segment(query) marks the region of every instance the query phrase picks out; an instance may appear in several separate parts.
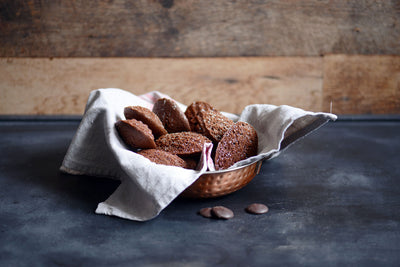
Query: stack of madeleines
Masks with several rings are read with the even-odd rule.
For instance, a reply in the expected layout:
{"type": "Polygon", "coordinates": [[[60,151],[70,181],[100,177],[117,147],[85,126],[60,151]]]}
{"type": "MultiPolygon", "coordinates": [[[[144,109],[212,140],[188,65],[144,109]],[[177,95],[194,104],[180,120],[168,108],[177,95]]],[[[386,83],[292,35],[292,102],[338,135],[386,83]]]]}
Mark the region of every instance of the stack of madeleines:
{"type": "Polygon", "coordinates": [[[114,124],[124,143],[137,153],[158,164],[171,165],[191,169],[196,169],[205,143],[213,143],[212,156],[216,170],[223,170],[242,160],[257,154],[258,144],[257,132],[251,125],[245,122],[235,122],[225,116],[209,104],[201,101],[194,102],[187,107],[186,111],[182,111],[173,99],[161,98],[156,101],[152,110],[141,106],[130,106],[124,108],[125,120],[119,120],[114,124]]]}

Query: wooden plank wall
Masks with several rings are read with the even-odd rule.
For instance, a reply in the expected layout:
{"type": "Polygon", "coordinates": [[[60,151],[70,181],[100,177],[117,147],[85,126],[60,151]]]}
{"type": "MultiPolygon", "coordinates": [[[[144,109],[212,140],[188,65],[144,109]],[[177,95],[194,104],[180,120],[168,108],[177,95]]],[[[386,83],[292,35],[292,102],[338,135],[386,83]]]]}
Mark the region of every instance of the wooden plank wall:
{"type": "Polygon", "coordinates": [[[117,87],[139,94],[157,89],[187,104],[194,100],[208,101],[221,110],[239,113],[245,105],[256,103],[287,104],[315,111],[332,111],[338,114],[400,114],[400,1],[333,1],[321,0],[305,1],[285,0],[279,1],[257,0],[200,1],[188,0],[103,0],[95,1],[73,0],[2,0],[0,4],[0,114],[82,114],[89,91],[99,88],[117,87]]]}

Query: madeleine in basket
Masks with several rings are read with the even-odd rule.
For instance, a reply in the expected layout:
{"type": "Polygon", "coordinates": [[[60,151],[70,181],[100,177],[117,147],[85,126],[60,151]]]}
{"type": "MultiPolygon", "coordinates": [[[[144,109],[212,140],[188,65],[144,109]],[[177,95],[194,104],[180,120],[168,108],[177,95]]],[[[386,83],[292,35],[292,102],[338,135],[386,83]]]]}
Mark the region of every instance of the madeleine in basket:
{"type": "Polygon", "coordinates": [[[237,162],[256,155],[258,146],[258,138],[256,130],[247,122],[235,122],[225,116],[209,104],[204,102],[194,102],[187,107],[186,111],[182,111],[172,99],[161,98],[156,101],[152,110],[143,107],[135,106],[125,107],[124,114],[126,119],[117,121],[115,125],[120,136],[127,146],[134,151],[156,163],[194,169],[199,165],[201,152],[205,143],[213,143],[212,158],[215,168],[202,175],[195,183],[184,191],[182,195],[190,197],[215,197],[230,193],[244,187],[259,171],[261,162],[231,170],[224,171],[237,162]]]}

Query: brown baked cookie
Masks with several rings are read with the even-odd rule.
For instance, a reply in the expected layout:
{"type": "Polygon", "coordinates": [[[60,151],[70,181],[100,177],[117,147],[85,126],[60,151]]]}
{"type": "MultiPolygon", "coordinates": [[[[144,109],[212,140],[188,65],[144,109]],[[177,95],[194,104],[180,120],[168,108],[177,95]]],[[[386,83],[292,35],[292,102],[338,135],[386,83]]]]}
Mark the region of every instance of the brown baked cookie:
{"type": "Polygon", "coordinates": [[[156,140],[156,144],[157,148],[177,155],[182,156],[197,155],[201,153],[203,148],[204,143],[211,143],[211,140],[204,136],[198,133],[192,132],[178,132],[176,133],[170,133],[162,136],[156,140]]]}
{"type": "Polygon", "coordinates": [[[165,98],[159,98],[155,103],[152,110],[160,119],[168,133],[173,133],[177,132],[190,131],[190,126],[188,121],[184,113],[179,107],[174,100],[169,99],[165,98]]]}
{"type": "Polygon", "coordinates": [[[205,129],[203,121],[200,116],[202,116],[200,114],[208,110],[213,109],[213,107],[209,104],[205,102],[199,101],[197,101],[192,103],[186,108],[185,114],[188,120],[190,125],[191,131],[201,133],[205,133],[205,129]]]}
{"type": "Polygon", "coordinates": [[[215,109],[209,104],[204,102],[199,101],[193,103],[186,108],[185,115],[187,116],[192,131],[200,133],[211,139],[214,143],[218,143],[221,139],[224,134],[234,123],[233,121],[222,114],[222,113],[215,109]]]}
{"type": "Polygon", "coordinates": [[[196,161],[196,157],[182,157],[182,158],[185,162],[186,163],[186,167],[187,169],[191,169],[195,170],[197,167],[199,160],[197,159],[196,161]]]}
{"type": "Polygon", "coordinates": [[[135,119],[143,122],[144,123],[151,129],[154,136],[157,137],[167,133],[161,121],[157,115],[149,109],[144,107],[138,106],[129,106],[124,108],[124,114],[126,119],[135,119]]]}
{"type": "Polygon", "coordinates": [[[182,167],[184,168],[188,168],[188,166],[186,162],[178,156],[168,152],[162,150],[156,149],[145,149],[140,151],[137,153],[147,158],[151,161],[156,163],[165,165],[182,167]]]}
{"type": "Polygon", "coordinates": [[[226,132],[217,147],[214,161],[216,170],[225,169],[231,166],[235,163],[257,154],[258,144],[258,138],[256,130],[249,124],[245,122],[237,122],[226,132]]]}
{"type": "Polygon", "coordinates": [[[234,125],[234,122],[230,119],[225,116],[220,112],[215,110],[209,110],[205,112],[202,115],[203,120],[206,131],[205,136],[206,136],[211,139],[214,143],[218,143],[222,138],[226,131],[234,125]]]}
{"type": "Polygon", "coordinates": [[[152,132],[148,126],[142,122],[134,119],[128,120],[120,120],[115,123],[115,126],[120,136],[126,144],[130,147],[135,149],[138,148],[156,148],[156,146],[152,132]]]}

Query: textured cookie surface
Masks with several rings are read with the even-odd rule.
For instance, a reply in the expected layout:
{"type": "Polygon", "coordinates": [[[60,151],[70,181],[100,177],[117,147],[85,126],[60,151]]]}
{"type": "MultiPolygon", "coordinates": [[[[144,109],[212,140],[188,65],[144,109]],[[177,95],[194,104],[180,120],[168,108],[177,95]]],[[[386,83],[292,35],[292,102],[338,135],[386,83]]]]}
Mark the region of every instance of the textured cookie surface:
{"type": "Polygon", "coordinates": [[[157,115],[149,109],[144,107],[138,106],[129,106],[124,108],[124,114],[126,119],[135,119],[141,121],[147,125],[151,129],[154,136],[157,137],[167,133],[161,121],[157,115]]]}
{"type": "Polygon", "coordinates": [[[165,165],[182,167],[184,168],[188,168],[188,166],[186,162],[178,156],[168,152],[162,150],[156,149],[146,149],[138,152],[138,155],[139,154],[147,158],[151,161],[156,163],[165,165]]]}
{"type": "Polygon", "coordinates": [[[222,138],[226,131],[231,128],[234,124],[234,122],[225,116],[220,112],[215,110],[209,110],[205,112],[202,115],[203,120],[206,131],[205,135],[210,138],[213,142],[218,143],[222,138]]]}
{"type": "Polygon", "coordinates": [[[215,166],[216,170],[226,169],[231,166],[235,163],[257,154],[258,142],[258,138],[256,130],[249,124],[245,122],[237,122],[226,132],[221,140],[218,144],[215,155],[215,166]]]}
{"type": "Polygon", "coordinates": [[[210,110],[214,108],[209,104],[205,102],[199,101],[197,101],[192,103],[186,108],[185,114],[189,122],[191,130],[192,131],[204,134],[205,133],[205,129],[203,121],[201,117],[201,114],[208,110],[210,110]]]}
{"type": "Polygon", "coordinates": [[[127,145],[134,149],[139,148],[156,148],[156,146],[152,132],[148,126],[142,122],[134,119],[128,120],[120,120],[115,123],[115,126],[120,136],[127,145]]]}
{"type": "Polygon", "coordinates": [[[168,133],[172,133],[186,131],[190,131],[190,126],[188,121],[184,113],[174,101],[170,99],[164,98],[159,98],[155,103],[152,110],[159,118],[163,124],[168,133]]]}
{"type": "Polygon", "coordinates": [[[202,152],[203,147],[204,143],[211,143],[211,140],[204,136],[198,133],[192,132],[180,132],[176,133],[170,133],[162,136],[156,140],[157,148],[177,155],[184,156],[199,154],[202,152]]]}
{"type": "Polygon", "coordinates": [[[235,123],[220,112],[207,103],[199,101],[197,101],[188,106],[185,112],[185,114],[189,121],[190,126],[192,131],[200,133],[211,139],[214,143],[218,143],[221,139],[224,133],[235,123]]]}
{"type": "Polygon", "coordinates": [[[185,161],[186,165],[186,168],[189,169],[196,169],[198,165],[199,161],[200,160],[195,158],[197,157],[183,157],[181,158],[185,161]]]}

